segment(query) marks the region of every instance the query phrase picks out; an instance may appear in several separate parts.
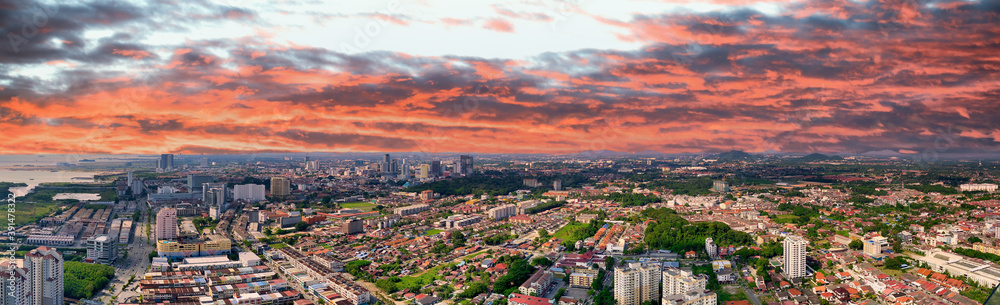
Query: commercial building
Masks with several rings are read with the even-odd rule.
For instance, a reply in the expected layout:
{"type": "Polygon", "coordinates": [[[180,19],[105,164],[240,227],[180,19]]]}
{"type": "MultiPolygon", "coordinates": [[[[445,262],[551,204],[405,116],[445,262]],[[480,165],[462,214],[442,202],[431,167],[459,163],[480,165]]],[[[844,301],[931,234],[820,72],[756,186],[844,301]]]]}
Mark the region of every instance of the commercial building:
{"type": "Polygon", "coordinates": [[[553,183],[553,190],[557,191],[561,191],[563,190],[562,181],[561,179],[556,179],[553,183]]]}
{"type": "Polygon", "coordinates": [[[163,240],[176,239],[178,235],[177,220],[177,210],[173,208],[162,208],[157,214],[156,221],[155,238],[163,240]]]}
{"type": "Polygon", "coordinates": [[[87,250],[87,258],[101,264],[111,264],[116,260],[118,255],[117,251],[118,247],[118,235],[113,238],[107,235],[94,236],[86,242],[87,250]]]}
{"type": "Polygon", "coordinates": [[[161,240],[157,242],[157,252],[160,257],[174,258],[175,259],[180,258],[206,256],[227,255],[232,251],[232,244],[231,240],[220,235],[209,235],[206,240],[200,240],[193,242],[180,242],[172,240],[161,240]]]}
{"type": "Polygon", "coordinates": [[[161,172],[173,170],[174,166],[174,154],[161,154],[160,158],[157,161],[157,171],[161,172]]]}
{"type": "Polygon", "coordinates": [[[443,176],[443,171],[441,165],[441,161],[437,160],[431,162],[430,167],[431,174],[438,177],[443,176]]]}
{"type": "Polygon", "coordinates": [[[43,246],[30,251],[26,255],[25,268],[27,269],[31,284],[30,288],[31,292],[30,305],[59,305],[63,304],[64,290],[64,260],[61,254],[54,249],[43,246]]]}
{"type": "Polygon", "coordinates": [[[474,171],[473,164],[473,160],[471,156],[465,155],[461,155],[458,162],[455,167],[456,174],[464,176],[469,176],[473,175],[474,171]]]}
{"type": "Polygon", "coordinates": [[[419,179],[426,179],[431,177],[431,168],[430,164],[420,164],[418,168],[417,177],[419,179]]]}
{"type": "Polygon", "coordinates": [[[501,205],[490,209],[487,212],[488,217],[493,220],[502,220],[507,218],[511,216],[517,215],[518,209],[516,205],[510,204],[505,205],[501,205]]]}
{"type": "Polygon", "coordinates": [[[987,262],[975,259],[971,259],[967,257],[935,248],[927,252],[925,256],[917,257],[918,261],[926,263],[936,272],[942,273],[946,272],[950,273],[953,277],[963,276],[984,287],[996,287],[1000,282],[1000,269],[997,265],[987,262]]]}
{"type": "Polygon", "coordinates": [[[979,184],[961,184],[959,187],[961,192],[970,191],[980,191],[993,192],[998,189],[998,184],[982,183],[979,184]]]}
{"type": "Polygon", "coordinates": [[[67,246],[71,246],[76,239],[74,235],[42,235],[32,234],[34,235],[29,235],[26,242],[29,244],[40,245],[67,246]]]}
{"type": "Polygon", "coordinates": [[[290,180],[285,177],[271,177],[271,196],[286,196],[290,195],[290,180]]]}
{"type": "Polygon", "coordinates": [[[418,204],[409,206],[394,208],[394,214],[402,216],[417,214],[421,212],[430,210],[430,206],[425,204],[418,204]]]}
{"type": "Polygon", "coordinates": [[[790,235],[783,241],[783,270],[787,278],[792,279],[805,277],[807,276],[806,265],[806,249],[808,242],[800,236],[790,235]]]}
{"type": "Polygon", "coordinates": [[[192,174],[187,176],[187,181],[189,192],[201,192],[204,184],[206,183],[210,183],[214,182],[214,177],[207,175],[194,175],[192,174]]]}
{"type": "Polygon", "coordinates": [[[863,251],[867,254],[871,256],[881,256],[883,249],[890,247],[888,241],[885,237],[877,236],[863,242],[863,251]]]}
{"type": "Polygon", "coordinates": [[[640,305],[644,302],[649,301],[655,301],[659,296],[659,287],[661,279],[661,265],[653,263],[630,263],[626,265],[616,268],[614,272],[614,295],[618,305],[640,305]]]}

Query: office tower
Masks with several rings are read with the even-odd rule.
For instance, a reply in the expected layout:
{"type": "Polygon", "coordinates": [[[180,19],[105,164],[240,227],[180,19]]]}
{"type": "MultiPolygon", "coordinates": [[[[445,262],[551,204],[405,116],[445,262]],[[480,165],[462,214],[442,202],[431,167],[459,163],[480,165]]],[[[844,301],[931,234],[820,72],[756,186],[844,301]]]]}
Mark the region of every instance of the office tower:
{"type": "Polygon", "coordinates": [[[290,193],[290,180],[285,177],[271,177],[271,196],[288,196],[290,193]]]}
{"type": "Polygon", "coordinates": [[[711,237],[707,237],[705,241],[705,249],[708,255],[711,259],[716,259],[718,256],[718,248],[711,237]]]}
{"type": "Polygon", "coordinates": [[[163,208],[158,213],[156,219],[156,231],[155,237],[160,240],[169,239],[176,239],[178,234],[177,231],[177,210],[173,208],[163,208]]]}
{"type": "Polygon", "coordinates": [[[203,203],[210,206],[226,206],[226,193],[225,186],[217,187],[207,187],[207,183],[205,191],[203,193],[203,203]]]}
{"type": "Polygon", "coordinates": [[[473,174],[474,170],[472,157],[467,155],[460,155],[459,161],[456,165],[456,171],[459,175],[470,176],[473,174]]]}
{"type": "Polygon", "coordinates": [[[407,163],[406,159],[403,159],[401,165],[401,169],[399,177],[399,179],[404,180],[408,180],[410,177],[409,167],[407,163]]]}
{"type": "Polygon", "coordinates": [[[131,187],[131,186],[133,183],[133,172],[131,171],[129,171],[127,175],[127,185],[131,187]]]}
{"type": "Polygon", "coordinates": [[[63,299],[64,293],[64,261],[62,255],[54,249],[43,246],[30,251],[25,255],[26,259],[25,263],[31,282],[31,305],[60,305],[64,303],[63,299]]]}
{"type": "Polygon", "coordinates": [[[784,253],[783,262],[783,270],[786,276],[791,279],[805,277],[806,275],[806,251],[807,241],[800,236],[790,235],[783,242],[784,253]]]}
{"type": "Polygon", "coordinates": [[[203,185],[207,183],[211,183],[215,180],[213,176],[205,175],[191,175],[189,174],[187,178],[187,182],[189,190],[189,193],[193,193],[203,191],[203,185]]]}
{"type": "Polygon", "coordinates": [[[730,189],[728,183],[724,181],[718,180],[714,180],[713,183],[713,187],[710,189],[715,192],[726,192],[730,191],[730,189]]]}
{"type": "Polygon", "coordinates": [[[558,179],[556,179],[553,183],[553,189],[556,191],[561,191],[562,189],[562,180],[558,179]]]}
{"type": "Polygon", "coordinates": [[[318,170],[318,161],[313,160],[311,161],[306,161],[305,164],[305,170],[310,171],[314,171],[318,170]]]}
{"type": "Polygon", "coordinates": [[[161,154],[159,161],[158,159],[158,164],[157,169],[161,171],[168,171],[173,169],[174,167],[173,162],[174,158],[174,154],[161,154]]]}
{"type": "Polygon", "coordinates": [[[430,177],[431,175],[431,171],[430,167],[432,167],[428,164],[420,164],[418,169],[417,178],[420,179],[426,179],[430,177]]]}
{"type": "Polygon", "coordinates": [[[255,203],[266,199],[265,194],[265,186],[258,184],[248,184],[244,185],[234,185],[234,200],[243,200],[251,203],[255,203]]]}
{"type": "Polygon", "coordinates": [[[100,235],[89,238],[86,243],[87,249],[87,258],[101,264],[110,264],[115,261],[118,255],[117,251],[118,247],[118,235],[113,238],[107,235],[100,235]]]}
{"type": "Polygon", "coordinates": [[[629,263],[628,265],[615,268],[614,279],[614,295],[618,305],[640,305],[646,301],[656,301],[659,297],[659,288],[661,277],[661,265],[650,263],[629,263]]]}
{"type": "Polygon", "coordinates": [[[401,166],[400,159],[392,159],[389,168],[389,172],[392,173],[399,173],[401,170],[401,166]]]}
{"type": "Polygon", "coordinates": [[[385,154],[382,161],[380,163],[380,169],[382,173],[389,173],[392,166],[392,159],[391,159],[389,154],[385,154]]]}
{"type": "Polygon", "coordinates": [[[18,266],[17,261],[3,260],[0,264],[0,269],[4,270],[0,274],[0,289],[3,293],[0,297],[0,305],[22,305],[31,304],[31,284],[30,277],[26,268],[18,266]]]}
{"type": "Polygon", "coordinates": [[[431,175],[436,176],[438,177],[443,176],[443,171],[441,165],[441,161],[437,160],[431,162],[430,169],[431,175]]]}

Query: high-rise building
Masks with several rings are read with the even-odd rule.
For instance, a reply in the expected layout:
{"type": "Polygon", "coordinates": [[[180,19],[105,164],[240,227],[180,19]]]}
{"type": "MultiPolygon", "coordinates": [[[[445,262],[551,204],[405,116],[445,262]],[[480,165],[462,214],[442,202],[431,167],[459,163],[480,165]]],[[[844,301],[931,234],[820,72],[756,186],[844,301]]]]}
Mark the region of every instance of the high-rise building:
{"type": "Polygon", "coordinates": [[[431,166],[428,164],[420,164],[418,169],[417,176],[418,179],[426,179],[430,177],[431,175],[431,166]]]}
{"type": "Polygon", "coordinates": [[[787,278],[793,279],[796,278],[801,278],[806,276],[806,249],[808,242],[800,236],[790,235],[783,241],[783,270],[787,278]]]}
{"type": "Polygon", "coordinates": [[[201,192],[203,189],[203,185],[207,183],[211,183],[215,180],[213,176],[205,175],[188,175],[187,180],[188,187],[189,189],[189,193],[201,192]]]}
{"type": "Polygon", "coordinates": [[[64,261],[62,255],[54,249],[43,246],[30,251],[25,255],[26,259],[25,266],[31,281],[31,305],[60,305],[64,303],[63,299],[64,295],[64,261]]]}
{"type": "Polygon", "coordinates": [[[473,164],[473,160],[471,156],[467,155],[460,155],[459,160],[455,168],[458,175],[471,176],[474,172],[473,164]]]}
{"type": "Polygon", "coordinates": [[[117,251],[118,247],[118,235],[113,238],[107,235],[100,235],[89,238],[86,243],[87,249],[87,258],[101,264],[111,264],[116,260],[118,255],[117,251]]]}
{"type": "Polygon", "coordinates": [[[177,228],[177,210],[174,208],[163,208],[158,213],[156,219],[156,231],[155,237],[160,240],[167,239],[176,239],[178,235],[177,228]]]}
{"type": "Polygon", "coordinates": [[[556,191],[561,191],[563,187],[562,186],[562,180],[560,179],[556,179],[553,183],[553,189],[556,191]]]}
{"type": "Polygon", "coordinates": [[[718,257],[718,246],[716,245],[711,237],[707,237],[705,241],[705,249],[708,255],[711,259],[714,259],[718,257]]]}
{"type": "Polygon", "coordinates": [[[285,177],[271,177],[271,196],[288,196],[290,193],[290,180],[285,177]]]}
{"type": "Polygon", "coordinates": [[[393,161],[390,156],[389,154],[385,154],[381,162],[380,163],[380,169],[382,173],[387,173],[394,172],[390,169],[395,166],[392,165],[393,161]]]}
{"type": "Polygon", "coordinates": [[[131,186],[133,183],[133,172],[131,171],[129,171],[127,175],[127,185],[131,186]]]}
{"type": "Polygon", "coordinates": [[[710,189],[715,192],[726,192],[730,191],[730,189],[728,183],[724,181],[718,180],[714,180],[713,183],[713,187],[710,189]]]}
{"type": "Polygon", "coordinates": [[[403,159],[401,165],[399,179],[404,180],[408,180],[410,177],[410,173],[408,164],[406,159],[403,159]]]}
{"type": "Polygon", "coordinates": [[[169,171],[173,169],[174,167],[173,160],[174,162],[174,155],[172,154],[161,154],[161,155],[158,161],[157,168],[158,171],[169,171]]]}
{"type": "Polygon", "coordinates": [[[226,188],[224,183],[204,183],[202,189],[203,187],[202,195],[203,203],[208,205],[212,205],[225,206],[227,198],[226,193],[226,188]]]}
{"type": "Polygon", "coordinates": [[[209,164],[208,159],[209,158],[203,157],[200,160],[200,167],[208,167],[209,164]]]}
{"type": "Polygon", "coordinates": [[[14,261],[5,260],[0,263],[0,268],[3,270],[0,274],[0,291],[2,291],[2,296],[0,296],[0,305],[21,305],[32,304],[31,299],[31,284],[30,276],[26,268],[18,265],[18,262],[14,261]]]}
{"type": "Polygon", "coordinates": [[[659,297],[659,287],[661,279],[661,265],[652,263],[629,263],[628,265],[615,268],[614,279],[614,295],[618,305],[640,305],[644,302],[649,301],[656,301],[659,297]]]}
{"type": "Polygon", "coordinates": [[[431,175],[436,176],[438,177],[443,176],[443,171],[441,165],[441,161],[437,160],[433,161],[432,161],[430,165],[430,169],[431,175]]]}
{"type": "Polygon", "coordinates": [[[255,203],[266,199],[265,194],[265,186],[258,184],[248,184],[244,185],[234,185],[234,200],[244,200],[251,203],[255,203]]]}
{"type": "Polygon", "coordinates": [[[695,275],[690,271],[677,268],[665,267],[662,271],[662,279],[663,283],[662,288],[662,293],[664,297],[672,295],[685,294],[690,291],[702,289],[705,289],[709,279],[707,275],[701,274],[695,275]]]}
{"type": "Polygon", "coordinates": [[[341,232],[348,235],[360,233],[364,232],[363,228],[364,224],[364,221],[355,218],[351,218],[343,222],[341,229],[341,232]]]}

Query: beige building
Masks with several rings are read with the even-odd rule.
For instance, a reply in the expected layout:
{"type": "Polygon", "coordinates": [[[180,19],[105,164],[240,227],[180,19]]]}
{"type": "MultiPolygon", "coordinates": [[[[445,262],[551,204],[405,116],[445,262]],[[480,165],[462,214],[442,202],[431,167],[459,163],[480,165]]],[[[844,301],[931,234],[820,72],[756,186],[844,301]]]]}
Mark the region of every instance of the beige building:
{"type": "Polygon", "coordinates": [[[158,213],[156,219],[156,228],[155,237],[158,239],[176,239],[178,235],[177,222],[177,210],[173,208],[163,208],[158,213]]]}
{"type": "Polygon", "coordinates": [[[646,301],[655,301],[659,296],[659,286],[661,278],[661,265],[652,263],[632,263],[614,269],[614,295],[618,305],[640,305],[646,301]]]}
{"type": "Polygon", "coordinates": [[[285,177],[271,177],[271,196],[286,196],[290,195],[290,180],[285,177]]]}

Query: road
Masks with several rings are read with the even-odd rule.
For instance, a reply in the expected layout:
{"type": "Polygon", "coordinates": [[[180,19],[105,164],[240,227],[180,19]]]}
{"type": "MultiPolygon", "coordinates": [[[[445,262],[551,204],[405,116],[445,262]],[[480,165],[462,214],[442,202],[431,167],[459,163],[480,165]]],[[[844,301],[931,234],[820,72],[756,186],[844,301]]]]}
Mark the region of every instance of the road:
{"type": "Polygon", "coordinates": [[[149,211],[148,207],[144,199],[139,199],[137,207],[140,212],[140,220],[134,224],[134,235],[129,244],[123,248],[119,249],[119,258],[113,266],[115,269],[115,276],[109,284],[108,288],[114,287],[118,288],[113,291],[106,289],[98,293],[94,298],[99,300],[112,295],[117,295],[116,303],[126,302],[130,298],[139,297],[138,284],[150,263],[148,256],[155,248],[154,243],[146,236],[147,215],[149,211]],[[135,279],[128,287],[123,287],[133,275],[135,279]],[[128,257],[121,258],[126,252],[128,257]]]}
{"type": "Polygon", "coordinates": [[[756,295],[751,288],[749,288],[747,283],[742,273],[742,267],[738,265],[737,261],[733,259],[733,269],[738,275],[737,281],[740,285],[744,292],[750,299],[755,305],[761,305],[761,304],[756,295]]]}

